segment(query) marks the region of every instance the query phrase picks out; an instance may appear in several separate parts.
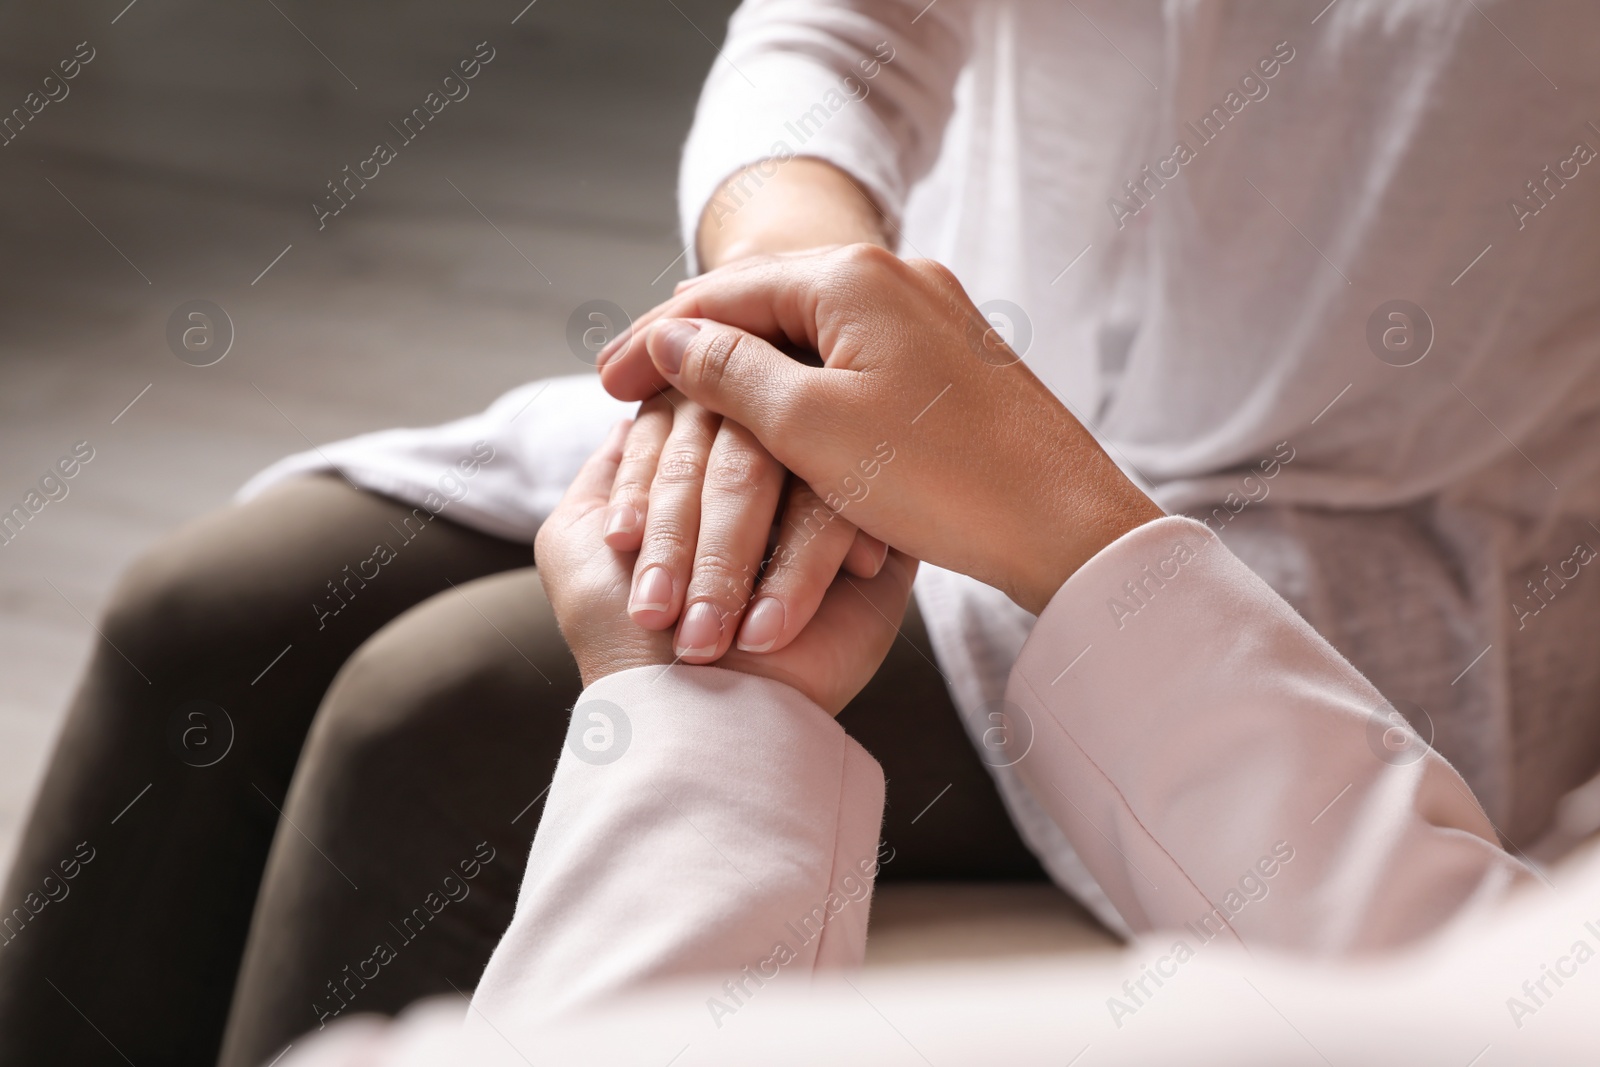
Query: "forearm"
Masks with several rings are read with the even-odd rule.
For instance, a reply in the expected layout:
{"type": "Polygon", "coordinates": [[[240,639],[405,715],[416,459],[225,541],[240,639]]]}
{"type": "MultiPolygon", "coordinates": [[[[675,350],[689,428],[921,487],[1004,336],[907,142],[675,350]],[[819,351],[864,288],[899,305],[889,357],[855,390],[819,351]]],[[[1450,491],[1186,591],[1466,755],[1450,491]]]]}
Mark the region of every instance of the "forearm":
{"type": "Polygon", "coordinates": [[[890,247],[884,216],[872,199],[853,179],[832,164],[812,158],[798,157],[785,160],[771,159],[738,171],[720,186],[701,214],[696,237],[698,261],[707,270],[750,256],[795,251],[831,245],[869,243],[890,247]]]}
{"type": "MultiPolygon", "coordinates": [[[[973,16],[968,0],[944,0],[930,7],[923,0],[746,0],[730,21],[721,61],[712,65],[685,148],[677,194],[684,234],[705,256],[698,264],[715,267],[741,252],[734,242],[706,234],[706,214],[719,199],[742,216],[736,227],[751,234],[743,254],[862,242],[885,243],[878,212],[897,223],[911,188],[933,166],[954,106],[954,87],[969,50],[973,16]],[[731,177],[761,167],[762,186],[754,199],[770,207],[745,206],[743,197],[726,197],[731,177]],[[819,199],[812,179],[821,172],[825,186],[819,199]],[[770,159],[788,159],[774,175],[770,159]]],[[[756,192],[756,183],[746,178],[745,191],[756,192]]]]}

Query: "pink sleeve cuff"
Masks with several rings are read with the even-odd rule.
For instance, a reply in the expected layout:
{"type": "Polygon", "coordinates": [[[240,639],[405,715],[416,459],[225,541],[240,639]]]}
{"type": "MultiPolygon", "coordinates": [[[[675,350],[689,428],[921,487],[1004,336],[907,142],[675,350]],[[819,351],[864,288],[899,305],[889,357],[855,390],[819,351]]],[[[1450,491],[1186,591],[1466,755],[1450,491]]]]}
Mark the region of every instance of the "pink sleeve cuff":
{"type": "Polygon", "coordinates": [[[473,1017],[550,1017],[647,981],[693,974],[707,976],[706,994],[732,1006],[724,981],[746,990],[821,968],[858,965],[863,955],[884,798],[882,772],[876,761],[825,712],[788,685],[724,669],[681,665],[621,671],[590,686],[580,697],[537,833],[512,924],[497,948],[475,996],[473,1017]]]}

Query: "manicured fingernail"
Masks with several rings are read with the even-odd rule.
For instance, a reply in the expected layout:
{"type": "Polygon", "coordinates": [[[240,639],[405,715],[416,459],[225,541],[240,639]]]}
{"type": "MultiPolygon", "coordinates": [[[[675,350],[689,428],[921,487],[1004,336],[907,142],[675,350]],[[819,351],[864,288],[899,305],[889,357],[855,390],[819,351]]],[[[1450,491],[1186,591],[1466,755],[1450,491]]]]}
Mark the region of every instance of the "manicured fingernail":
{"type": "Polygon", "coordinates": [[[781,635],[786,615],[783,603],[774,597],[764,597],[757,600],[750,610],[738,636],[737,647],[741,650],[754,653],[763,653],[770,650],[781,635]]]}
{"type": "Polygon", "coordinates": [[[617,505],[611,509],[606,522],[603,536],[609,538],[614,534],[634,532],[638,525],[639,517],[637,510],[629,505],[617,505]]]}
{"type": "Polygon", "coordinates": [[[673,588],[672,578],[664,566],[654,565],[647,569],[636,581],[628,609],[630,614],[635,614],[641,611],[666,611],[671,603],[673,588]]]}
{"type": "Polygon", "coordinates": [[[681,368],[686,349],[700,330],[699,324],[689,320],[668,319],[658,323],[650,332],[646,340],[649,353],[659,369],[668,374],[677,374],[681,368]]]}
{"type": "Polygon", "coordinates": [[[721,631],[719,613],[713,605],[707,602],[699,602],[689,606],[680,625],[675,651],[678,656],[704,656],[714,654],[720,641],[721,631]]]}

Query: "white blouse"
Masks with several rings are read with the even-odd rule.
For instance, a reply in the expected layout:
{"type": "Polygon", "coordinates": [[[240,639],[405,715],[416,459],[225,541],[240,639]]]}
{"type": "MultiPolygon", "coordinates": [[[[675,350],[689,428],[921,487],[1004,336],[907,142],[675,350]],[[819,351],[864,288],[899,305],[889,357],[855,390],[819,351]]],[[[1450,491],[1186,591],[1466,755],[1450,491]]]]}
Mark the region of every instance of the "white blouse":
{"type": "MultiPolygon", "coordinates": [[[[894,223],[902,252],[946,262],[1023,357],[1167,510],[1198,515],[1383,691],[1367,712],[1382,722],[1398,708],[1460,769],[1501,831],[1525,846],[1548,828],[1560,797],[1600,768],[1600,658],[1592,654],[1600,603],[1576,560],[1580,543],[1600,549],[1600,445],[1599,182],[1599,7],[1574,0],[1526,7],[1488,0],[1339,0],[1335,4],[1080,0],[749,0],[734,17],[686,145],[679,192],[684,231],[740,203],[711,197],[726,176],[757,161],[800,154],[830,160],[854,176],[894,223]]],[[[583,457],[625,410],[585,377],[524,385],[481,414],[437,428],[368,435],[285,460],[246,485],[246,496],[283,477],[336,464],[354,481],[505,537],[529,540],[583,457]],[[468,478],[458,473],[479,440],[495,453],[468,478]]],[[[916,590],[940,666],[979,748],[1033,620],[997,591],[926,566],[916,590]]],[[[1128,925],[1026,777],[985,751],[1016,823],[1054,877],[1117,928],[1128,925]]]]}

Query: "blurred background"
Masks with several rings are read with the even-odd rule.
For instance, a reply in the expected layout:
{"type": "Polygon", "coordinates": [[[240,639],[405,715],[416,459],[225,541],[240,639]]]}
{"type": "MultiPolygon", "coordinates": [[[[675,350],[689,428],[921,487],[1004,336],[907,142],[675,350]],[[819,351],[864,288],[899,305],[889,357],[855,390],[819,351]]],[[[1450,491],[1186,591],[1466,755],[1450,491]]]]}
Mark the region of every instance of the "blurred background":
{"type": "Polygon", "coordinates": [[[122,567],[168,529],[222,504],[246,478],[278,457],[318,443],[388,426],[431,424],[479,410],[506,388],[535,377],[585,371],[565,340],[568,317],[579,304],[598,297],[636,314],[657,302],[684,273],[673,200],[677,160],[700,84],[722,38],[733,0],[354,2],[321,5],[305,0],[78,0],[61,4],[9,4],[0,10],[0,115],[10,115],[74,54],[94,57],[0,148],[0,511],[20,501],[56,461],[87,440],[95,458],[0,551],[0,863],[3,870],[61,714],[95,637],[93,626],[122,567]],[[167,341],[168,316],[191,299],[214,302],[231,318],[236,340],[220,363],[198,368],[176,358],[167,341]],[[485,41],[494,59],[408,144],[392,129],[485,41]],[[322,231],[311,205],[385,140],[400,150],[322,231]]]}

